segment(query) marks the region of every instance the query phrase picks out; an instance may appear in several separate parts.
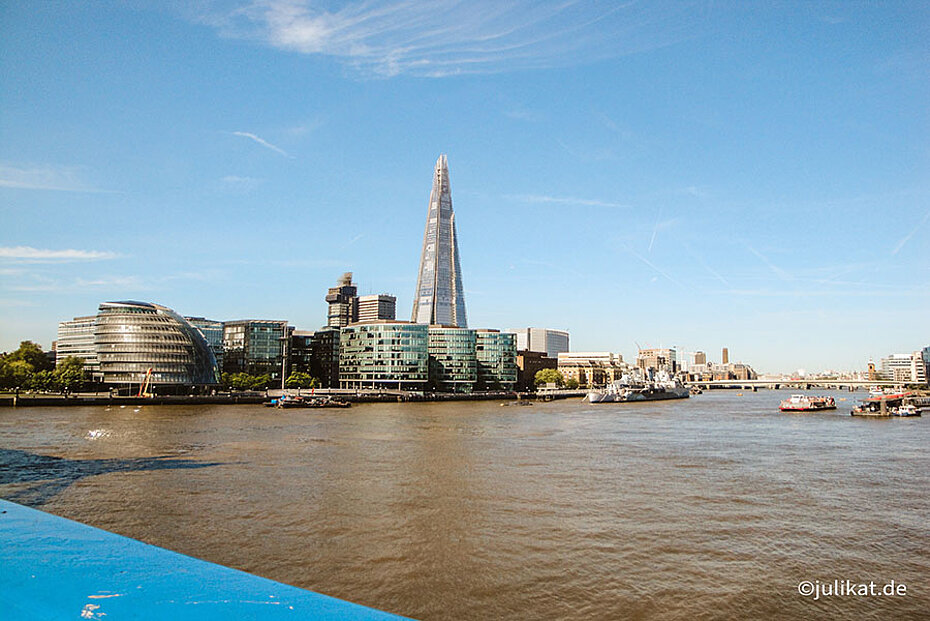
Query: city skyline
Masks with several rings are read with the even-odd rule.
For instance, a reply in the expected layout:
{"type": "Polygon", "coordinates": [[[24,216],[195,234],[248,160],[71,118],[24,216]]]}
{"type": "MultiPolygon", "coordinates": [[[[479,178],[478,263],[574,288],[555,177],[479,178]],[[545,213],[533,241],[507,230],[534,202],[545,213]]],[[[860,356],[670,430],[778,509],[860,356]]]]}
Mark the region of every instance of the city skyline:
{"type": "Polygon", "coordinates": [[[327,324],[324,294],[341,272],[357,274],[360,295],[390,292],[403,310],[413,307],[426,169],[440,151],[454,159],[459,240],[472,324],[484,326],[535,326],[569,331],[574,351],[612,351],[632,360],[638,345],[721,352],[762,372],[865,368],[867,361],[927,345],[926,310],[930,305],[930,188],[927,111],[930,8],[920,5],[787,4],[774,7],[676,2],[601,8],[581,3],[442,5],[432,10],[395,2],[348,4],[327,11],[310,2],[269,1],[260,5],[215,2],[147,8],[119,3],[22,3],[0,9],[0,221],[0,352],[28,339],[49,347],[60,321],[91,314],[102,301],[140,299],[213,319],[284,317],[298,328],[315,329],[327,324]]]}

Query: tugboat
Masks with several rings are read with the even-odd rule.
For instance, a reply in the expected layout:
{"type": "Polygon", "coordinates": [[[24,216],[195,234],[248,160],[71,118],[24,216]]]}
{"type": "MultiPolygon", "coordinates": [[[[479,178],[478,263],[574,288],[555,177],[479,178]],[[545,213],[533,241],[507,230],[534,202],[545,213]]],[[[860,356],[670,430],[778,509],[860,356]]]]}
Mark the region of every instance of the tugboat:
{"type": "Polygon", "coordinates": [[[809,396],[797,394],[787,399],[782,401],[779,407],[780,411],[799,412],[830,410],[836,409],[835,398],[828,396],[809,396]]]}

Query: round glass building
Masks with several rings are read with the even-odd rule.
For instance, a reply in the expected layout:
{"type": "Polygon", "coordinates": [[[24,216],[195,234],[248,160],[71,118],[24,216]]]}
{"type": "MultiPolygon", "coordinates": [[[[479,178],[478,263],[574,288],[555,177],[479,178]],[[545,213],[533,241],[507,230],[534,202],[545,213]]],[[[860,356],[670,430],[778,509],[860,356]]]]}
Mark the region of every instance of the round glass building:
{"type": "Polygon", "coordinates": [[[142,382],[151,368],[151,383],[157,385],[210,385],[219,383],[218,369],[215,357],[202,334],[187,321],[170,309],[156,304],[131,301],[101,303],[97,314],[94,335],[95,346],[104,384],[136,384],[142,382]]]}

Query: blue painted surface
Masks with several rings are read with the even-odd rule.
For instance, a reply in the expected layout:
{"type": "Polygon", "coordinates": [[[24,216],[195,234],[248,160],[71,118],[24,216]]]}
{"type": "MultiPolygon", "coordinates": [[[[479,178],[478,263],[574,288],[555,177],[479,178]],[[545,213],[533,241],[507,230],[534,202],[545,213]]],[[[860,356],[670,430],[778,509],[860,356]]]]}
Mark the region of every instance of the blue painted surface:
{"type": "Polygon", "coordinates": [[[245,619],[349,619],[381,621],[400,617],[186,556],[0,499],[0,618],[48,620],[73,619],[101,619],[107,621],[130,619],[210,620],[245,619]]]}

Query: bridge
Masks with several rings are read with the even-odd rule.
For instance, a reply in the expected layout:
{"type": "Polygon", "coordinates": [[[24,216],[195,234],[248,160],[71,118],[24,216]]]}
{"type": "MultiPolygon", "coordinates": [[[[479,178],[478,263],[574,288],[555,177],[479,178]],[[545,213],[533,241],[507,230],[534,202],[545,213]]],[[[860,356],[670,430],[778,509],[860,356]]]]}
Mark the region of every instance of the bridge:
{"type": "Polygon", "coordinates": [[[808,390],[812,388],[826,388],[855,390],[861,388],[901,388],[900,384],[884,380],[822,379],[799,379],[792,378],[788,379],[725,380],[704,380],[685,382],[686,386],[696,386],[702,388],[709,388],[757,390],[759,388],[777,389],[782,388],[790,388],[804,390],[808,390]]]}

